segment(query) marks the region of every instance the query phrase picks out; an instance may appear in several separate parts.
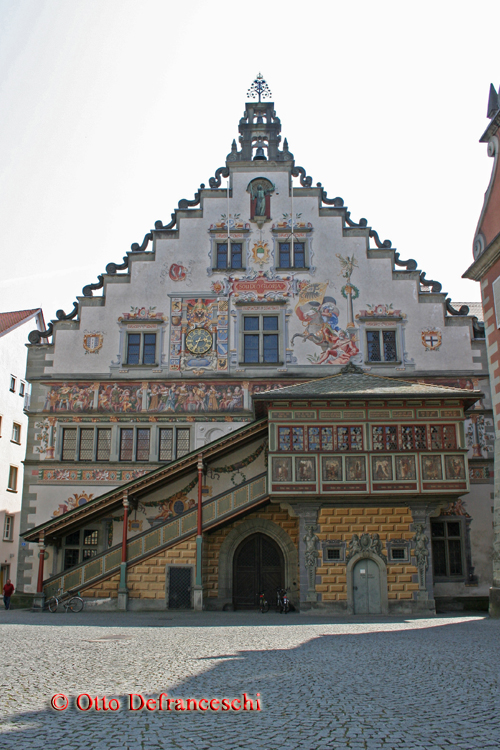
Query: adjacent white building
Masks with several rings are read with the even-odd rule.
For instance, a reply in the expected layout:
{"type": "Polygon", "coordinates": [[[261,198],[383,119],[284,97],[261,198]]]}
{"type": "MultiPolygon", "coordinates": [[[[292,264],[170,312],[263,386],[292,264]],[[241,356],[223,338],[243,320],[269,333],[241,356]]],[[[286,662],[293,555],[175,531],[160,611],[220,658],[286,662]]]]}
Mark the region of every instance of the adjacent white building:
{"type": "Polygon", "coordinates": [[[29,386],[26,381],[27,335],[35,326],[42,332],[45,328],[41,308],[0,313],[0,589],[9,577],[16,586],[17,563],[19,540],[21,502],[23,481],[23,463],[25,457],[28,419],[25,410],[29,401],[29,386]]]}

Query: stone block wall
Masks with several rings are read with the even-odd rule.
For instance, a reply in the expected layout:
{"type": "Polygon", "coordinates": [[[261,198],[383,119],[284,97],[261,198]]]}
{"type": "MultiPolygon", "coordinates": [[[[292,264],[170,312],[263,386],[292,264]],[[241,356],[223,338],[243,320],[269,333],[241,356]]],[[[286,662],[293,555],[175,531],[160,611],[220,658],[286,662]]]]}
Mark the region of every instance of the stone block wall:
{"type": "MultiPolygon", "coordinates": [[[[393,507],[335,508],[323,507],[319,513],[317,534],[320,541],[333,540],[344,541],[348,544],[354,534],[378,533],[384,546],[383,553],[387,554],[385,542],[391,539],[411,540],[414,535],[410,525],[413,521],[409,508],[405,507],[393,507]]],[[[346,563],[334,563],[320,558],[317,570],[317,583],[316,588],[323,602],[347,601],[346,563]]],[[[387,570],[388,600],[411,600],[418,589],[417,568],[413,565],[407,563],[389,564],[387,570]]]]}
{"type": "MultiPolygon", "coordinates": [[[[190,538],[176,545],[130,566],[127,571],[127,584],[129,591],[129,598],[136,599],[150,599],[165,600],[166,592],[166,565],[179,565],[184,566],[196,564],[196,544],[195,537],[190,538]]],[[[120,577],[119,573],[83,591],[84,598],[117,598],[120,577]]]]}
{"type": "MultiPolygon", "coordinates": [[[[205,596],[215,599],[218,595],[218,571],[220,549],[222,544],[232,529],[240,525],[247,520],[256,518],[269,520],[275,523],[288,533],[294,545],[298,548],[299,534],[299,519],[290,516],[287,510],[283,510],[278,503],[270,503],[270,504],[227,525],[206,534],[204,545],[205,551],[203,563],[203,579],[205,596]]],[[[297,570],[297,583],[299,580],[299,574],[297,570]]]]}

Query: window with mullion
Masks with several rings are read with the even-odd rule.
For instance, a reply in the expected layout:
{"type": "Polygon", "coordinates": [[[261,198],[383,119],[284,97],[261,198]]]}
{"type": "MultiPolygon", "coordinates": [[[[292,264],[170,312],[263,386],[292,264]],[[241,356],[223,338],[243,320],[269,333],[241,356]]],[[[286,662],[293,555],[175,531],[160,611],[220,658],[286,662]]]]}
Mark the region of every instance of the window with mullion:
{"type": "Polygon", "coordinates": [[[462,539],[463,525],[459,519],[442,520],[431,520],[431,532],[434,576],[451,578],[456,577],[462,577],[464,574],[464,569],[462,549],[462,539]]]}
{"type": "Polygon", "coordinates": [[[373,450],[397,450],[398,446],[397,425],[378,426],[372,426],[372,442],[373,450]]]}
{"type": "Polygon", "coordinates": [[[156,333],[129,333],[127,336],[127,345],[126,364],[130,365],[149,364],[156,364],[156,341],[157,337],[156,333]]]}
{"type": "Polygon", "coordinates": [[[243,362],[256,364],[263,363],[271,364],[279,362],[279,320],[277,315],[254,315],[243,317],[243,362]]]}
{"type": "Polygon", "coordinates": [[[366,332],[367,350],[367,361],[372,362],[394,362],[398,360],[397,354],[396,335],[396,330],[369,330],[366,332]]]}
{"type": "Polygon", "coordinates": [[[362,426],[339,426],[337,429],[337,450],[341,451],[358,450],[363,450],[363,430],[362,426]]]}
{"type": "Polygon", "coordinates": [[[305,243],[296,241],[295,242],[288,241],[284,242],[280,242],[278,248],[278,266],[281,268],[306,268],[305,255],[305,243]]]}
{"type": "Polygon", "coordinates": [[[215,268],[218,270],[237,269],[241,269],[244,267],[243,260],[243,242],[237,242],[227,241],[218,243],[217,242],[216,249],[215,268]]]}
{"type": "Polygon", "coordinates": [[[455,450],[457,446],[456,443],[456,433],[454,425],[431,425],[430,429],[431,437],[431,450],[455,450]]]}
{"type": "Polygon", "coordinates": [[[403,426],[401,428],[401,450],[427,450],[427,438],[425,425],[409,426],[403,426]]]}

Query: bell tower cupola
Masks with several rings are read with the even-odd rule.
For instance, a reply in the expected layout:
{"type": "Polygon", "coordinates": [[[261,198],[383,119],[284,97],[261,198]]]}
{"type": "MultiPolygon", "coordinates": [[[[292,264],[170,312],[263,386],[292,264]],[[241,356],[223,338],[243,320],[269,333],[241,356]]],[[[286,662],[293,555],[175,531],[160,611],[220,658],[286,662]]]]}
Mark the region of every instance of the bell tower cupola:
{"type": "Polygon", "coordinates": [[[272,95],[268,85],[260,72],[248,90],[247,95],[249,99],[258,100],[247,102],[244,114],[239,123],[239,142],[241,146],[240,152],[234,139],[231,150],[227,157],[227,162],[246,161],[293,162],[293,154],[289,152],[287,140],[284,140],[283,149],[279,149],[281,138],[281,121],[276,115],[273,102],[267,101],[272,95]]]}

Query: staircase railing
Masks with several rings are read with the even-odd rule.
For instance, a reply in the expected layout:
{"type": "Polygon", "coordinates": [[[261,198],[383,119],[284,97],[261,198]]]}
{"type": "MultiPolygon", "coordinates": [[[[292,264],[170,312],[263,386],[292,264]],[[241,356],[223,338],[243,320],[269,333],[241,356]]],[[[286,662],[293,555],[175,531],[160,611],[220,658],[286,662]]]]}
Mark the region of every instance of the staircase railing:
{"type": "MultiPolygon", "coordinates": [[[[197,509],[193,508],[164,521],[127,541],[127,566],[138,563],[142,558],[148,557],[163,549],[171,546],[186,538],[196,534],[197,524],[197,509]]],[[[267,473],[262,473],[229,491],[204,501],[202,509],[202,518],[203,530],[208,530],[234,515],[239,513],[267,498],[267,473]]],[[[44,592],[47,597],[54,595],[61,588],[65,591],[82,589],[119,571],[121,562],[122,545],[118,544],[66,571],[55,575],[44,581],[44,592]]]]}

